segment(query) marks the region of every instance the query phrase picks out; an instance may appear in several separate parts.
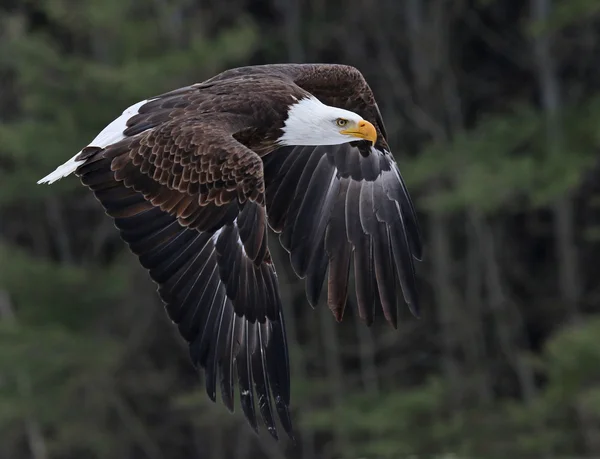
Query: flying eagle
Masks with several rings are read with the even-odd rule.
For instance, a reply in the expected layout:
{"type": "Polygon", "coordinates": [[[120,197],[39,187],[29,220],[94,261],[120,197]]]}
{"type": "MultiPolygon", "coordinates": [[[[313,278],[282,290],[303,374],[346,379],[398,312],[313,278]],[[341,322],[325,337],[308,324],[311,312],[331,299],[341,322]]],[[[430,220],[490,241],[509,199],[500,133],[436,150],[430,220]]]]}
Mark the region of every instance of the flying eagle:
{"type": "Polygon", "coordinates": [[[327,277],[327,304],[339,322],[342,318],[348,295],[350,270],[353,265],[357,306],[360,317],[371,325],[376,304],[381,304],[386,320],[396,327],[398,283],[413,314],[419,314],[413,259],[421,260],[422,243],[415,210],[386,140],[384,123],[370,87],[357,69],[343,65],[315,64],[280,64],[230,69],[206,81],[169,92],[132,105],[75,156],[37,183],[51,183],[74,172],[93,193],[116,224],[121,236],[153,279],[169,316],[187,342],[194,367],[204,369],[207,395],[215,402],[218,379],[223,403],[232,412],[234,405],[234,378],[237,374],[242,409],[251,426],[257,431],[255,402],[269,432],[276,438],[275,410],[285,431],[292,437],[290,413],[290,376],[287,341],[277,277],[267,243],[268,226],[277,233],[297,276],[305,280],[308,303],[315,307],[327,277]]]}

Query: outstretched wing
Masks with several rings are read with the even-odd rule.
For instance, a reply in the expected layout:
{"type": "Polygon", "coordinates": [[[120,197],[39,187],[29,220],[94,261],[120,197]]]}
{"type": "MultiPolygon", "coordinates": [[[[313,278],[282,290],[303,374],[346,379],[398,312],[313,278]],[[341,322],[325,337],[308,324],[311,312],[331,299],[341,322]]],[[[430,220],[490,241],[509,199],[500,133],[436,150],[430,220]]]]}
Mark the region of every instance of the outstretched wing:
{"type": "Polygon", "coordinates": [[[298,276],[306,279],[306,291],[310,304],[316,305],[320,296],[325,277],[327,277],[327,302],[337,319],[341,320],[347,300],[348,284],[353,255],[356,297],[360,315],[368,324],[372,323],[375,303],[380,302],[387,320],[396,328],[397,322],[396,294],[398,281],[406,301],[414,314],[418,314],[418,301],[413,260],[421,258],[421,239],[414,208],[397,166],[389,152],[376,146],[344,144],[337,146],[303,147],[285,147],[265,158],[266,193],[269,223],[274,230],[280,233],[280,242],[289,253],[292,266],[298,276]]]}
{"type": "Polygon", "coordinates": [[[279,232],[282,245],[289,252],[292,265],[298,276],[305,277],[308,298],[313,306],[317,303],[325,277],[327,277],[327,302],[337,319],[341,320],[347,299],[348,281],[353,259],[355,287],[360,316],[368,323],[372,323],[374,303],[380,302],[387,320],[396,328],[397,322],[396,294],[398,282],[411,311],[418,316],[419,307],[415,276],[414,259],[421,260],[422,242],[415,209],[396,163],[387,144],[385,127],[372,91],[360,72],[349,66],[322,64],[264,66],[263,70],[286,75],[289,79],[327,104],[353,111],[372,123],[378,131],[378,140],[374,146],[361,142],[336,146],[302,147],[284,147],[264,157],[267,204],[270,225],[279,232]]]}
{"type": "Polygon", "coordinates": [[[178,326],[181,334],[188,342],[193,363],[206,372],[206,392],[215,401],[217,379],[220,383],[223,402],[231,411],[234,407],[233,380],[237,372],[242,409],[253,428],[257,429],[254,397],[256,393],[259,411],[270,433],[277,438],[274,415],[275,409],[285,430],[291,435],[292,430],[289,412],[290,382],[287,342],[276,273],[267,246],[263,167],[261,159],[215,125],[198,119],[165,121],[148,130],[161,106],[156,104],[155,110],[145,112],[142,105],[139,115],[129,120],[124,139],[103,148],[91,146],[83,150],[77,160],[84,160],[76,172],[112,217],[123,238],[155,281],[169,316],[178,326]]]}

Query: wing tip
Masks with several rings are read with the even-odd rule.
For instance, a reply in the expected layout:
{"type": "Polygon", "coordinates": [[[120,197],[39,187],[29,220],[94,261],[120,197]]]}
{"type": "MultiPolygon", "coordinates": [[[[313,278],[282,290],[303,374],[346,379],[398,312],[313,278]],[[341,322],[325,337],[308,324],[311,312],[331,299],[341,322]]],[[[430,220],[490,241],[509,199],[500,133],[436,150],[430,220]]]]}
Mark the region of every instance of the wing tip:
{"type": "Polygon", "coordinates": [[[210,400],[214,403],[216,403],[216,390],[212,389],[209,385],[209,379],[207,376],[206,381],[207,379],[206,389],[206,393],[210,400]]]}
{"type": "Polygon", "coordinates": [[[413,302],[415,303],[407,303],[407,305],[409,309],[412,314],[416,319],[420,319],[422,318],[420,306],[418,302],[413,302]]]}
{"type": "Polygon", "coordinates": [[[274,426],[267,426],[267,430],[271,436],[271,437],[275,439],[275,441],[279,441],[279,438],[276,427],[274,426]]]}
{"type": "Polygon", "coordinates": [[[392,316],[391,317],[387,317],[386,315],[386,320],[391,327],[395,330],[399,329],[398,328],[398,323],[397,318],[392,316]]]}
{"type": "Polygon", "coordinates": [[[275,398],[276,407],[281,423],[288,435],[293,434],[293,428],[291,419],[291,415],[289,409],[289,405],[283,400],[281,396],[275,398]]]}
{"type": "Polygon", "coordinates": [[[293,432],[288,432],[287,431],[288,437],[294,447],[296,447],[298,444],[297,440],[293,432]]]}
{"type": "Polygon", "coordinates": [[[329,307],[336,321],[336,322],[341,323],[343,320],[344,312],[345,308],[345,304],[331,303],[330,302],[329,307]]]}
{"type": "Polygon", "coordinates": [[[421,262],[423,261],[423,249],[420,245],[419,247],[412,249],[414,250],[412,254],[412,256],[416,261],[421,262]]]}
{"type": "Polygon", "coordinates": [[[366,316],[363,313],[362,315],[362,311],[359,311],[359,316],[360,318],[367,327],[371,327],[373,325],[374,319],[372,315],[366,316]]]}

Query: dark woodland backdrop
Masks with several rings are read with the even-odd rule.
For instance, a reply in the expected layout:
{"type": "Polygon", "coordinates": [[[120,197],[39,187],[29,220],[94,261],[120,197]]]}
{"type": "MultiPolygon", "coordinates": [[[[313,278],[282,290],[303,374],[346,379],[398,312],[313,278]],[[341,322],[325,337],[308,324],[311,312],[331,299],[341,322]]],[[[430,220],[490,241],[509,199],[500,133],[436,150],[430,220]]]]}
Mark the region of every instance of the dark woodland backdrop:
{"type": "Polygon", "coordinates": [[[0,458],[5,459],[203,458],[210,459],[326,459],[454,457],[458,459],[600,457],[600,58],[600,1],[589,0],[0,0],[0,458]],[[401,321],[397,331],[385,325],[381,314],[370,329],[348,308],[343,324],[337,325],[325,305],[312,311],[304,298],[303,283],[293,278],[278,244],[272,244],[282,284],[291,349],[294,418],[299,446],[273,442],[264,429],[257,438],[240,415],[210,402],[188,359],[187,349],[168,319],[151,283],[92,196],[72,177],[47,188],[35,182],[89,142],[99,130],[133,102],[206,78],[230,66],[288,61],[348,63],[359,67],[371,83],[381,107],[396,156],[420,212],[427,245],[425,262],[418,266],[424,313],[419,321],[400,303],[401,321]]]}

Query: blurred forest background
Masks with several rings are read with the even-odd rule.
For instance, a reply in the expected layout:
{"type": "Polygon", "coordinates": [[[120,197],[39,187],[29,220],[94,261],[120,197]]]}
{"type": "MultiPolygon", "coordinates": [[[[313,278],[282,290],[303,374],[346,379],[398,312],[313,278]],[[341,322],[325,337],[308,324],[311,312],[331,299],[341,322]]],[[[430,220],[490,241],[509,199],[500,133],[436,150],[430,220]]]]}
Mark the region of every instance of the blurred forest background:
{"type": "Polygon", "coordinates": [[[205,459],[334,459],[429,457],[512,458],[600,457],[600,1],[589,0],[0,0],[0,459],[200,458],[205,459]],[[293,278],[278,244],[272,244],[282,285],[291,350],[293,416],[299,444],[275,443],[263,429],[258,438],[240,415],[208,400],[183,343],[165,313],[150,279],[130,253],[92,195],[73,176],[47,188],[35,182],[74,154],[130,104],[243,64],[290,62],[341,62],[359,67],[376,93],[397,159],[418,207],[427,244],[425,261],[418,267],[423,303],[422,319],[414,319],[402,304],[398,331],[385,325],[381,314],[369,329],[349,310],[339,326],[325,306],[312,310],[305,300],[302,282],[293,278]]]}

